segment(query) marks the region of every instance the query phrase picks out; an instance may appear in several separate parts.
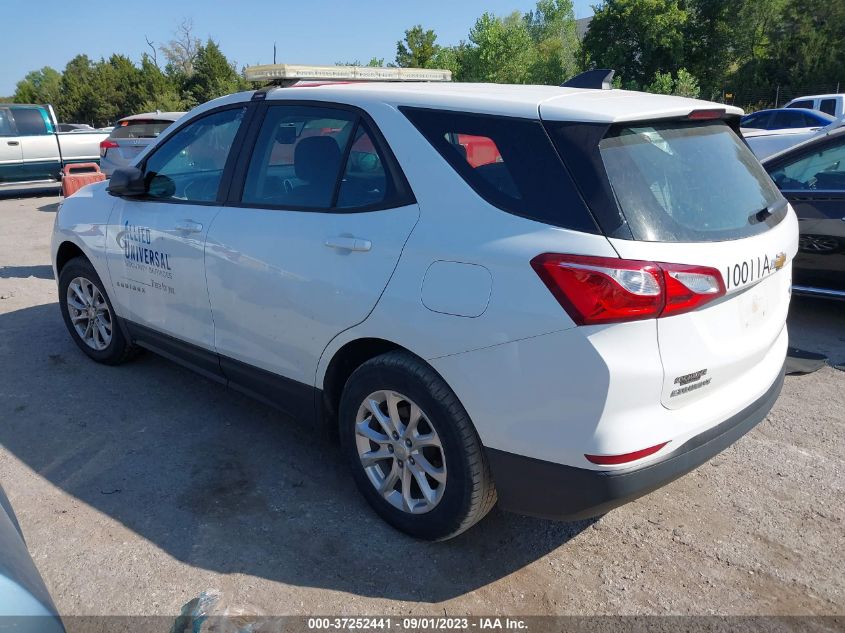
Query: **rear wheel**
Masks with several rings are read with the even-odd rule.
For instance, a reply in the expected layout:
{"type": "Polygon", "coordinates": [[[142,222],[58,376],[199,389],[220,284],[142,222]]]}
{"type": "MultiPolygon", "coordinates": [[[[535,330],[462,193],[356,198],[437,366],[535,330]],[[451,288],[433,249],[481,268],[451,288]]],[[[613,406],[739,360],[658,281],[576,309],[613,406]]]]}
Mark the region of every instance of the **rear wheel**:
{"type": "Polygon", "coordinates": [[[120,364],[135,355],[137,348],[126,340],[103,284],[90,262],[86,258],[78,257],[68,262],[62,269],[59,278],[59,299],[62,315],[68,330],[79,348],[95,361],[112,365],[120,364]]]}
{"type": "Polygon", "coordinates": [[[348,459],[357,485],[376,512],[391,525],[415,537],[431,540],[449,539],[464,531],[483,518],[496,502],[496,495],[485,454],[467,413],[446,383],[428,365],[407,352],[390,352],[366,362],[353,373],[345,386],[341,401],[339,420],[341,445],[348,459]]]}

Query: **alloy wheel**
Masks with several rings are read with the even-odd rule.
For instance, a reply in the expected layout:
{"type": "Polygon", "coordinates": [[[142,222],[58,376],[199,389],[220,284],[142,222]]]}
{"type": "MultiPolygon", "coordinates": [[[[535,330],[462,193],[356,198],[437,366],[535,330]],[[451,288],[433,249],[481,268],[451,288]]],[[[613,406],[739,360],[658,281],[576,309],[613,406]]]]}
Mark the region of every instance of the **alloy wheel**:
{"type": "Polygon", "coordinates": [[[67,311],[74,329],[83,342],[90,348],[97,351],[105,350],[112,341],[113,327],[113,319],[107,302],[103,294],[97,286],[87,278],[81,277],[76,277],[69,283],[67,291],[67,311]]]}
{"type": "Polygon", "coordinates": [[[370,482],[385,500],[399,510],[413,514],[430,512],[442,499],[447,481],[445,456],[439,435],[422,409],[408,397],[393,391],[385,390],[372,393],[359,405],[356,421],[356,444],[361,464],[370,482]]]}

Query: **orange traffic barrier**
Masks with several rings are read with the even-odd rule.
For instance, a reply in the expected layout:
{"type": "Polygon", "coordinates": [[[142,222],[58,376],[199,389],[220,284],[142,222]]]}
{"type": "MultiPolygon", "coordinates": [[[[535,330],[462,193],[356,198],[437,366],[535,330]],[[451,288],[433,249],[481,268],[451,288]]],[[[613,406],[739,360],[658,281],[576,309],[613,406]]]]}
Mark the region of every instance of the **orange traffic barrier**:
{"type": "Polygon", "coordinates": [[[106,176],[100,170],[98,164],[91,162],[86,163],[81,163],[69,164],[64,167],[62,182],[62,192],[65,197],[70,196],[84,186],[93,183],[105,180],[106,176]]]}

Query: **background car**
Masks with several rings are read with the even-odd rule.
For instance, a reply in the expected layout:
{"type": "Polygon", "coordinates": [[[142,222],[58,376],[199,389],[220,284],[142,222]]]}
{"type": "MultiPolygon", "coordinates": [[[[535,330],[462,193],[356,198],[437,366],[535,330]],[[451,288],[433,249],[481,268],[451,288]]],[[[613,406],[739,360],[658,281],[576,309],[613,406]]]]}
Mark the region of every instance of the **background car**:
{"type": "Polygon", "coordinates": [[[807,141],[763,161],[764,166],[778,187],[791,204],[799,218],[799,251],[793,264],[793,291],[797,293],[845,299],[845,128],[838,128],[822,136],[807,141]]]}
{"type": "Polygon", "coordinates": [[[119,120],[107,138],[100,143],[100,164],[101,170],[109,177],[116,168],[130,165],[138,155],[160,135],[171,124],[182,116],[184,112],[155,112],[129,116],[119,120]]]}
{"type": "Polygon", "coordinates": [[[845,113],[845,94],[826,94],[822,95],[814,95],[806,96],[794,99],[785,105],[786,108],[797,108],[817,110],[835,117],[842,117],[845,113]]]}
{"type": "Polygon", "coordinates": [[[10,626],[12,630],[22,633],[61,633],[65,631],[49,593],[27,550],[23,535],[9,501],[0,486],[0,623],[10,626]]]}
{"type": "Polygon", "coordinates": [[[743,116],[740,123],[742,128],[769,130],[822,127],[829,125],[835,121],[835,117],[815,110],[788,108],[762,110],[743,116]]]}
{"type": "Polygon", "coordinates": [[[56,126],[58,132],[64,132],[87,131],[96,131],[92,126],[87,124],[73,123],[58,123],[56,126]]]}

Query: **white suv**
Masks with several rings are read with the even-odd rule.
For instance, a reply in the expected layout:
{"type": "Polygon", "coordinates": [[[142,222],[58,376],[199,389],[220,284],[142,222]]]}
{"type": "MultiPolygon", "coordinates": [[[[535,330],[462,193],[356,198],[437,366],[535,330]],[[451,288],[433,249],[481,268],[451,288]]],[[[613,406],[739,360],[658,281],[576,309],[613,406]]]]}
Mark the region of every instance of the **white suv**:
{"type": "Polygon", "coordinates": [[[200,106],[170,129],[132,167],[116,170],[110,182],[89,186],[65,201],[57,216],[52,247],[62,315],[79,349],[98,362],[118,365],[145,347],[302,418],[335,423],[355,481],[373,508],[392,525],[422,539],[449,539],[479,521],[495,503],[519,513],[562,519],[592,517],[655,489],[697,466],[739,438],[765,416],[780,393],[787,342],[786,319],[798,232],[795,215],[737,133],[741,110],[700,101],[623,91],[531,86],[416,83],[358,83],[270,89],[231,95],[200,106]]]}

